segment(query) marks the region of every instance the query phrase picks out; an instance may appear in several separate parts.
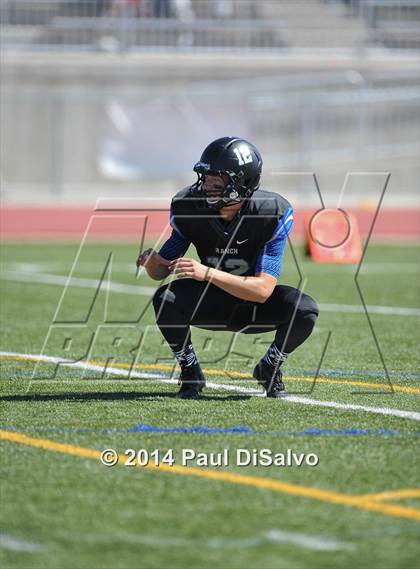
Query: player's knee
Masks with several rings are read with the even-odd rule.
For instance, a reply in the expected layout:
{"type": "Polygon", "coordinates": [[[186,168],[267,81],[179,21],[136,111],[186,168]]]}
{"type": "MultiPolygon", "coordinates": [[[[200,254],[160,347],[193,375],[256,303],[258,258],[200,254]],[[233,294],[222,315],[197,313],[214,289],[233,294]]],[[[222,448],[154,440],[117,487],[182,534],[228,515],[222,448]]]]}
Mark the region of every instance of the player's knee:
{"type": "Polygon", "coordinates": [[[299,312],[304,315],[313,315],[315,321],[319,314],[319,309],[317,304],[315,300],[310,296],[306,294],[302,294],[298,307],[299,312]]]}
{"type": "Polygon", "coordinates": [[[301,319],[301,326],[307,333],[309,335],[311,334],[316,323],[316,322],[318,315],[313,312],[307,312],[309,313],[305,313],[301,319]]]}
{"type": "Polygon", "coordinates": [[[152,300],[154,308],[156,315],[160,314],[164,307],[165,303],[174,303],[175,297],[174,293],[169,289],[169,285],[164,285],[159,287],[155,293],[152,300]]]}
{"type": "Polygon", "coordinates": [[[296,318],[308,331],[310,333],[315,325],[317,319],[319,314],[319,309],[317,304],[315,300],[310,296],[306,294],[302,294],[299,301],[296,311],[296,318]]]}
{"type": "Polygon", "coordinates": [[[319,309],[317,303],[312,297],[307,294],[303,293],[300,290],[290,287],[285,298],[286,301],[289,306],[290,310],[294,313],[296,318],[302,317],[306,315],[312,314],[315,320],[319,313],[319,309]]]}

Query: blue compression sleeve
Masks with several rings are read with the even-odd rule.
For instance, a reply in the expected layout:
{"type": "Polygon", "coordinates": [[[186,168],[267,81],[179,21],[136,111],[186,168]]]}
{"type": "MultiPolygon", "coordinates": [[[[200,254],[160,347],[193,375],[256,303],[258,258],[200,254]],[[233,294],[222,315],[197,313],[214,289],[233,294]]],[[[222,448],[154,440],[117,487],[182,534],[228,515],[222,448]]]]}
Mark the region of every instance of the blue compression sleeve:
{"type": "Polygon", "coordinates": [[[278,278],[281,274],[284,251],[287,243],[287,237],[291,231],[293,224],[293,209],[291,207],[279,222],[270,240],[265,245],[258,256],[256,264],[255,273],[266,273],[278,278]]]}
{"type": "Polygon", "coordinates": [[[167,260],[173,260],[183,256],[187,250],[190,244],[189,240],[175,230],[175,229],[174,228],[170,237],[163,245],[159,251],[159,255],[160,255],[167,260]]]}
{"type": "Polygon", "coordinates": [[[170,224],[173,230],[171,235],[169,239],[164,243],[159,252],[159,256],[160,255],[167,260],[173,260],[183,256],[187,250],[190,244],[190,242],[181,232],[178,228],[175,222],[173,209],[171,204],[170,213],[170,224]]]}

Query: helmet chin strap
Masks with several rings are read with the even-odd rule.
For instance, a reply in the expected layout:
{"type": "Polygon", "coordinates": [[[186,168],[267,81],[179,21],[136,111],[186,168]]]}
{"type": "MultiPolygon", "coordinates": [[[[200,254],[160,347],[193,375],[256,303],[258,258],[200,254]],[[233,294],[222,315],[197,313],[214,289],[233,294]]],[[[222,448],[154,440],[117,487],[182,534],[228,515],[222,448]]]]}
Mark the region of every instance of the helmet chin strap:
{"type": "Polygon", "coordinates": [[[205,198],[206,203],[210,208],[218,210],[236,204],[241,203],[249,197],[252,193],[252,191],[247,191],[245,196],[241,196],[235,188],[231,188],[230,192],[226,195],[222,197],[216,198],[205,198]]]}
{"type": "Polygon", "coordinates": [[[228,198],[234,201],[239,199],[237,198],[240,198],[239,193],[238,194],[237,190],[233,189],[229,194],[228,198]]]}
{"type": "Polygon", "coordinates": [[[208,206],[213,209],[218,210],[233,205],[235,205],[242,202],[244,200],[238,196],[238,199],[232,200],[229,199],[227,202],[227,198],[220,199],[216,200],[213,202],[209,201],[209,198],[206,198],[205,200],[208,206]]]}
{"type": "MultiPolygon", "coordinates": [[[[205,196],[203,190],[204,176],[202,173],[198,173],[198,178],[197,182],[193,186],[193,188],[201,193],[205,200],[207,206],[213,209],[218,210],[228,206],[240,203],[244,200],[244,197],[235,189],[233,181],[230,182],[231,187],[228,194],[223,196],[210,198],[205,196]]],[[[249,197],[250,193],[253,193],[248,191],[245,197],[249,197]]]]}

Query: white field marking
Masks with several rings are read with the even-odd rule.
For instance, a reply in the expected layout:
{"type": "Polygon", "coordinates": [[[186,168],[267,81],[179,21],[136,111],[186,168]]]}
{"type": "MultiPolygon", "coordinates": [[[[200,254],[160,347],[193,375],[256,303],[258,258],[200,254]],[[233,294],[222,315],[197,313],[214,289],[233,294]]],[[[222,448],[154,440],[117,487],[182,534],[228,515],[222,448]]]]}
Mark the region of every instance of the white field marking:
{"type": "Polygon", "coordinates": [[[0,549],[4,549],[12,551],[32,553],[40,551],[43,549],[43,545],[33,543],[20,539],[14,537],[4,533],[0,533],[0,549]]]}
{"type": "MultiPolygon", "coordinates": [[[[327,401],[311,399],[311,398],[290,395],[280,400],[285,402],[316,406],[333,408],[348,411],[357,411],[397,417],[411,420],[420,421],[420,413],[418,412],[385,407],[377,407],[353,404],[340,403],[335,401],[327,401]]],[[[64,366],[76,367],[82,369],[97,370],[102,371],[104,366],[87,362],[73,362],[70,360],[49,356],[24,354],[12,352],[0,352],[0,356],[15,356],[35,361],[43,361],[53,363],[59,363],[64,366]]],[[[107,373],[114,375],[141,379],[145,378],[156,381],[177,384],[178,380],[168,378],[162,375],[152,374],[119,368],[111,367],[107,367],[107,373]]],[[[256,396],[265,397],[265,393],[258,389],[222,383],[206,382],[206,387],[209,388],[241,393],[256,396]]]]}
{"type": "Polygon", "coordinates": [[[115,532],[111,535],[92,534],[72,536],[71,539],[93,543],[104,542],[123,543],[133,545],[142,545],[160,547],[183,547],[192,545],[203,546],[213,549],[227,549],[250,548],[269,543],[274,544],[290,544],[307,549],[318,551],[354,550],[355,546],[351,543],[341,542],[335,539],[319,535],[282,531],[273,529],[256,536],[241,538],[226,538],[222,536],[207,538],[188,538],[139,534],[134,534],[126,532],[115,532]]]}
{"type": "MultiPolygon", "coordinates": [[[[97,289],[100,283],[99,279],[71,277],[70,282],[68,277],[45,273],[24,273],[12,271],[3,271],[1,275],[2,280],[36,283],[65,286],[68,284],[69,288],[73,286],[84,288],[90,288],[97,289]]],[[[156,288],[136,285],[130,285],[112,282],[104,279],[104,288],[110,291],[123,294],[143,295],[150,296],[155,292],[156,288]]]]}
{"type": "MultiPolygon", "coordinates": [[[[64,358],[41,355],[25,354],[13,352],[5,352],[1,351],[0,356],[20,357],[29,361],[38,361],[56,364],[59,363],[65,367],[70,367],[87,370],[100,371],[104,369],[104,365],[95,364],[83,361],[79,361],[75,362],[69,359],[64,358]]],[[[107,367],[105,372],[114,375],[127,376],[139,378],[148,378],[171,383],[177,383],[177,380],[171,379],[164,375],[147,372],[137,372],[133,370],[131,373],[126,369],[107,367]]],[[[47,379],[46,381],[51,381],[47,379]]]]}
{"type": "MultiPolygon", "coordinates": [[[[408,307],[392,307],[388,306],[366,305],[366,308],[369,314],[393,315],[406,316],[420,316],[420,309],[408,307]]],[[[365,313],[364,309],[362,305],[357,305],[335,304],[329,303],[327,304],[319,303],[320,310],[337,313],[337,312],[344,313],[365,313]]]]}
{"type": "MultiPolygon", "coordinates": [[[[0,356],[20,357],[34,361],[42,361],[55,364],[59,363],[64,367],[70,367],[87,370],[102,371],[105,366],[86,362],[74,362],[71,360],[57,357],[41,355],[24,354],[12,352],[0,352],[0,356]]],[[[107,374],[133,378],[138,379],[148,379],[171,384],[178,384],[178,379],[171,379],[164,375],[147,372],[140,372],[133,370],[129,370],[110,366],[105,369],[107,374]]],[[[264,392],[258,389],[236,386],[228,384],[222,384],[211,382],[206,382],[206,387],[214,389],[222,389],[235,392],[248,393],[258,396],[265,396],[264,392]]],[[[36,378],[32,381],[40,382],[36,378]]],[[[50,382],[51,380],[46,379],[45,382],[50,382]]],[[[88,380],[82,380],[85,382],[88,380]]]]}
{"type": "MultiPolygon", "coordinates": [[[[0,276],[0,279],[17,282],[25,282],[45,284],[49,285],[72,286],[97,289],[100,281],[96,279],[73,277],[69,281],[68,277],[46,273],[24,273],[16,271],[3,271],[0,276]]],[[[116,293],[151,296],[157,289],[153,287],[116,283],[105,279],[103,282],[106,289],[116,293]]],[[[370,314],[407,316],[420,316],[420,309],[408,307],[395,307],[387,306],[367,305],[367,309],[370,314]]],[[[364,314],[364,309],[362,305],[330,304],[323,304],[319,304],[320,309],[327,312],[342,313],[353,313],[364,314]]]]}
{"type": "Polygon", "coordinates": [[[402,410],[384,407],[377,407],[354,404],[348,404],[331,401],[314,400],[310,398],[288,395],[286,400],[290,402],[294,402],[306,405],[312,405],[324,407],[329,407],[338,409],[360,411],[392,416],[419,421],[420,421],[420,412],[402,410]]]}
{"type": "MultiPolygon", "coordinates": [[[[48,270],[59,270],[58,268],[52,269],[54,263],[38,263],[18,262],[11,262],[2,264],[2,269],[9,271],[24,273],[40,273],[44,272],[49,267],[51,268],[48,270]]],[[[57,265],[60,263],[55,263],[57,265]]]]}
{"type": "Polygon", "coordinates": [[[354,549],[354,545],[350,543],[340,542],[332,538],[328,538],[321,535],[316,535],[278,530],[271,530],[265,533],[265,536],[267,540],[273,543],[290,543],[308,549],[322,551],[352,550],[354,549]]]}

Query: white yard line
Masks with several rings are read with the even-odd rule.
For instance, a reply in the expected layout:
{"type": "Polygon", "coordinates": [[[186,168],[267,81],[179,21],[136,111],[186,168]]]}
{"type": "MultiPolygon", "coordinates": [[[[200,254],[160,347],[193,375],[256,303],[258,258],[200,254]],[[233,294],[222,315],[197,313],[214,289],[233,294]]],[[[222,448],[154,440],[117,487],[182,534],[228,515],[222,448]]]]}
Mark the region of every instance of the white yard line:
{"type": "Polygon", "coordinates": [[[221,536],[194,539],[168,535],[162,536],[138,533],[134,534],[126,532],[115,532],[111,535],[89,534],[69,536],[64,536],[78,542],[82,541],[90,543],[123,543],[131,545],[140,545],[160,547],[184,547],[192,545],[214,549],[236,549],[257,547],[264,544],[290,544],[315,551],[327,551],[332,552],[342,550],[354,550],[355,546],[351,543],[339,541],[333,538],[302,533],[284,531],[273,529],[261,534],[242,538],[228,538],[221,536]]]}
{"type": "Polygon", "coordinates": [[[43,545],[33,543],[20,539],[14,537],[4,533],[0,533],[0,549],[3,549],[11,551],[32,553],[41,551],[43,549],[43,545]]]}
{"type": "MultiPolygon", "coordinates": [[[[46,273],[40,273],[13,271],[5,271],[1,272],[0,279],[16,282],[25,282],[64,286],[97,289],[100,281],[97,279],[74,277],[68,277],[46,273]]],[[[116,293],[151,296],[157,288],[144,286],[123,284],[105,280],[103,286],[108,290],[116,293]]],[[[389,306],[367,305],[367,309],[370,314],[407,316],[420,316],[420,309],[412,307],[395,307],[389,306]]],[[[338,313],[355,313],[359,314],[364,313],[364,309],[362,305],[355,305],[322,303],[318,305],[322,311],[338,313]]]]}
{"type": "Polygon", "coordinates": [[[314,399],[290,395],[287,397],[287,401],[294,402],[305,405],[312,405],[324,407],[328,407],[338,409],[360,411],[385,415],[394,416],[411,420],[420,421],[420,413],[413,411],[399,410],[399,409],[383,407],[377,407],[354,404],[348,404],[331,401],[314,400],[314,399]]]}
{"type": "MultiPolygon", "coordinates": [[[[104,366],[83,361],[79,362],[74,362],[68,359],[57,357],[41,355],[25,354],[13,352],[0,352],[0,356],[18,357],[29,361],[44,362],[56,364],[59,363],[64,367],[69,367],[88,370],[99,371],[103,370],[104,366]]],[[[127,377],[134,379],[148,379],[166,383],[178,384],[178,380],[169,378],[165,375],[146,372],[141,372],[133,370],[123,369],[110,366],[106,368],[106,373],[112,375],[127,377]]],[[[222,384],[211,382],[206,382],[206,387],[214,389],[222,389],[235,392],[248,393],[259,396],[264,396],[261,390],[253,388],[249,388],[226,384],[222,384]]],[[[52,380],[45,379],[47,383],[52,380]]],[[[34,381],[40,381],[35,378],[34,381]]],[[[85,382],[88,380],[82,380],[85,382]]]]}
{"type": "MultiPolygon", "coordinates": [[[[366,308],[369,314],[393,315],[404,316],[420,316],[420,309],[408,307],[397,307],[374,305],[366,305],[366,308]]],[[[321,311],[339,313],[364,313],[365,311],[362,305],[332,304],[334,303],[323,304],[325,303],[319,303],[319,307],[321,311]]]]}
{"type": "Polygon", "coordinates": [[[352,550],[354,549],[354,545],[350,543],[341,542],[331,538],[325,537],[321,535],[314,535],[302,533],[284,531],[282,530],[270,530],[264,534],[265,538],[272,543],[288,543],[303,547],[304,548],[319,551],[325,551],[352,550]]]}
{"type": "MultiPolygon", "coordinates": [[[[420,421],[420,412],[410,411],[386,407],[378,407],[319,400],[298,396],[290,395],[280,401],[322,407],[327,407],[347,411],[357,411],[397,417],[416,421],[420,421]]],[[[54,363],[59,363],[64,366],[89,370],[103,370],[103,366],[87,362],[72,362],[71,360],[50,356],[25,354],[13,352],[0,352],[0,356],[7,357],[18,357],[32,361],[36,361],[54,363]]],[[[107,374],[138,379],[148,379],[168,383],[177,384],[177,380],[168,378],[162,375],[145,372],[141,372],[113,367],[107,367],[107,374]]],[[[252,395],[261,397],[265,395],[259,389],[223,383],[207,382],[206,387],[212,389],[216,389],[252,395]]],[[[51,381],[47,379],[46,382],[51,381]]]]}
{"type": "MultiPolygon", "coordinates": [[[[99,279],[72,277],[57,275],[45,273],[38,273],[11,271],[3,271],[1,274],[1,279],[10,281],[35,283],[64,286],[97,289],[100,283],[99,279]]],[[[150,296],[155,292],[156,288],[136,285],[130,285],[104,280],[104,286],[110,291],[123,294],[143,295],[150,296]]]]}

